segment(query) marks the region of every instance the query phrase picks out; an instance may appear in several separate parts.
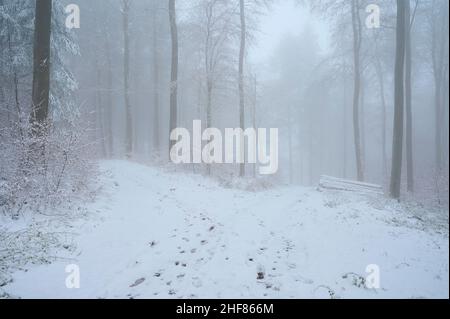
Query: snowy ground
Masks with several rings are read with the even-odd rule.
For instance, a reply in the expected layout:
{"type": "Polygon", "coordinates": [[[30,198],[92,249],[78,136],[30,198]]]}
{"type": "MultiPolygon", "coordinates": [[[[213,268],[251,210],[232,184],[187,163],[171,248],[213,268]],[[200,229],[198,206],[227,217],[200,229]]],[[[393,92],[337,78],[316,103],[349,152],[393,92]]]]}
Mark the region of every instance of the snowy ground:
{"type": "Polygon", "coordinates": [[[102,162],[101,192],[96,202],[84,204],[90,213],[89,218],[80,219],[65,227],[77,232],[74,236],[75,250],[61,248],[57,253],[66,259],[59,259],[50,264],[28,266],[12,275],[13,281],[2,288],[8,296],[27,298],[283,298],[449,298],[449,272],[448,211],[438,216],[419,207],[400,205],[383,198],[360,196],[348,193],[320,192],[316,189],[297,187],[281,187],[258,192],[250,192],[220,187],[217,182],[200,176],[166,172],[164,170],[121,161],[102,162]],[[377,264],[380,269],[381,290],[369,290],[364,285],[365,271],[368,264],[377,264]],[[67,289],[65,266],[76,263],[80,269],[81,289],[67,289]]]}

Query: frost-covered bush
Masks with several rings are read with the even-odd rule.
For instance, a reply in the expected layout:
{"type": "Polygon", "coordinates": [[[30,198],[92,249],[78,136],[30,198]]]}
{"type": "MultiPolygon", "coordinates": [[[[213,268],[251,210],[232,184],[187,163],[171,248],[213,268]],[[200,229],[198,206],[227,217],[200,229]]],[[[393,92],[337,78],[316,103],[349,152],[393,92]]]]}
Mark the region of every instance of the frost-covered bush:
{"type": "Polygon", "coordinates": [[[91,153],[90,146],[86,141],[83,128],[70,122],[59,122],[50,126],[44,136],[34,137],[30,134],[29,124],[25,125],[19,130],[15,127],[0,129],[0,137],[2,141],[0,145],[0,211],[4,214],[15,217],[26,210],[34,212],[45,213],[47,209],[59,207],[64,204],[69,205],[76,196],[80,196],[86,188],[86,183],[92,171],[92,166],[87,154],[91,153]]]}
{"type": "Polygon", "coordinates": [[[86,116],[76,104],[73,95],[78,86],[77,82],[66,66],[66,60],[71,56],[79,54],[78,44],[72,32],[64,25],[65,19],[64,6],[60,0],[53,1],[51,44],[51,67],[50,98],[48,126],[42,135],[31,134],[30,119],[32,110],[31,106],[35,2],[24,0],[3,0],[0,7],[0,213],[15,217],[26,210],[36,212],[45,213],[47,208],[71,203],[73,198],[80,195],[91,169],[88,156],[91,152],[87,138],[88,125],[85,120],[86,116]]]}
{"type": "Polygon", "coordinates": [[[0,227],[0,299],[2,298],[1,287],[6,285],[12,280],[11,276],[11,272],[26,268],[30,264],[47,264],[59,259],[64,258],[64,251],[69,253],[75,250],[73,239],[73,234],[62,231],[48,231],[59,226],[54,223],[44,222],[37,222],[19,230],[9,231],[5,230],[0,227]]]}

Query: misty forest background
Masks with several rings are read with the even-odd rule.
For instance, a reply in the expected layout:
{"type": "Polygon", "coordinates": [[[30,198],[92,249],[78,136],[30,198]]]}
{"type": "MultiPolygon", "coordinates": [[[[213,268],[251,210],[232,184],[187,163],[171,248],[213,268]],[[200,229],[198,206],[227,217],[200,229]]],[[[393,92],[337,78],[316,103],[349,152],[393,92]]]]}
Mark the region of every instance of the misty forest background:
{"type": "Polygon", "coordinates": [[[280,131],[280,170],[275,176],[258,177],[255,165],[185,165],[177,168],[227,181],[239,176],[275,184],[317,185],[322,174],[383,185],[389,196],[412,198],[448,208],[449,147],[448,34],[448,0],[324,0],[295,2],[300,6],[306,6],[329,31],[330,45],[324,49],[319,40],[321,31],[310,25],[280,39],[277,51],[262,66],[247,58],[259,39],[261,18],[270,12],[277,1],[259,0],[116,0],[76,1],[80,8],[82,28],[69,30],[66,25],[65,1],[0,0],[0,207],[6,215],[16,217],[25,210],[43,211],[49,205],[68,204],[88,191],[89,180],[95,173],[97,159],[126,159],[156,165],[166,165],[169,160],[169,131],[177,126],[191,129],[193,120],[201,119],[204,127],[278,127],[280,131]],[[381,7],[381,28],[366,28],[366,6],[375,3],[381,7]]]}

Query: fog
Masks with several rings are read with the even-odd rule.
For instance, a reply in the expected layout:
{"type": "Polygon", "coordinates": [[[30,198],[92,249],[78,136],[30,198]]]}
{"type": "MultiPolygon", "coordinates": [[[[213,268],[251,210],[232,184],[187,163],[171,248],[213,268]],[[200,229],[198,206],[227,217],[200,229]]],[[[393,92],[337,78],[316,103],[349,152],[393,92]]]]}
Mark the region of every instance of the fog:
{"type": "Polygon", "coordinates": [[[448,298],[449,154],[449,1],[441,0],[0,0],[0,298],[363,298],[448,298]]]}
{"type": "MultiPolygon", "coordinates": [[[[344,2],[340,8],[334,8],[332,2],[300,3],[294,1],[248,2],[246,12],[248,23],[245,57],[245,127],[276,127],[280,129],[280,171],[273,177],[277,182],[315,185],[322,174],[357,179],[353,119],[353,64],[352,19],[349,2],[344,2]]],[[[178,1],[177,6],[179,54],[178,91],[178,126],[191,129],[193,119],[207,121],[208,81],[212,87],[210,99],[212,128],[239,127],[239,8],[233,1],[178,1]],[[205,10],[212,5],[213,32],[210,39],[216,46],[207,47],[208,16],[205,10]],[[207,55],[211,54],[212,67],[208,69],[204,66],[207,55]]],[[[140,160],[168,160],[168,153],[171,38],[166,2],[130,1],[129,20],[130,105],[133,115],[133,157],[140,160]]],[[[113,149],[103,149],[103,155],[118,157],[124,155],[125,119],[123,76],[124,36],[120,1],[99,1],[95,3],[80,1],[82,16],[80,29],[75,29],[75,36],[79,39],[80,55],[71,59],[80,88],[76,95],[78,103],[88,105],[102,112],[97,139],[107,140],[106,127],[112,125],[113,149]],[[108,94],[108,76],[112,76],[112,88],[108,94]],[[112,113],[112,123],[107,123],[108,113],[112,113]]],[[[361,81],[359,115],[361,158],[365,181],[385,185],[389,185],[393,131],[395,39],[395,3],[388,1],[375,2],[380,7],[380,27],[370,28],[365,25],[370,13],[365,11],[367,4],[363,1],[358,5],[361,24],[361,81]],[[380,74],[384,92],[380,92],[380,74]]],[[[432,59],[433,41],[439,42],[448,55],[448,43],[441,43],[439,34],[433,35],[431,30],[446,32],[448,16],[429,21],[432,6],[446,6],[445,1],[420,1],[412,15],[412,154],[416,194],[426,193],[433,187],[436,174],[445,179],[448,173],[436,173],[436,149],[440,144],[441,172],[448,172],[448,122],[445,115],[441,117],[441,142],[436,144],[435,85],[432,59]],[[431,26],[440,21],[445,25],[431,26]]],[[[236,173],[236,168],[213,164],[213,175],[236,173]]],[[[448,90],[442,89],[442,114],[448,114],[448,107],[445,103],[448,90]]],[[[407,169],[402,169],[404,181],[407,169]]],[[[402,157],[406,168],[406,156],[402,157]]]]}

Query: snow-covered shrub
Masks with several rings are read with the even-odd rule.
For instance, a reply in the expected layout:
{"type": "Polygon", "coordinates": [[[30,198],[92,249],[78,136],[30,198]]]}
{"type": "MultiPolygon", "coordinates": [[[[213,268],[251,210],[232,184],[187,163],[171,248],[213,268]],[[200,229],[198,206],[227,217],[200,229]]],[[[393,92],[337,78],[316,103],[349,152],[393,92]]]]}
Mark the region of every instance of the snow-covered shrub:
{"type": "Polygon", "coordinates": [[[1,287],[8,284],[11,280],[10,272],[23,269],[29,264],[47,264],[52,262],[62,257],[61,252],[57,253],[58,250],[64,249],[63,251],[72,252],[75,248],[72,234],[61,231],[49,231],[48,229],[57,227],[56,223],[41,222],[37,222],[19,230],[9,231],[0,227],[0,299],[1,297],[1,287]]]}
{"type": "Polygon", "coordinates": [[[92,172],[92,165],[87,154],[91,153],[90,146],[86,141],[85,130],[79,124],[68,122],[57,122],[47,128],[47,134],[39,137],[31,136],[29,124],[24,124],[19,131],[14,127],[0,129],[0,138],[2,142],[0,146],[0,212],[15,218],[23,211],[46,213],[45,210],[69,205],[75,197],[83,195],[83,190],[87,190],[86,184],[89,176],[92,172]]]}
{"type": "Polygon", "coordinates": [[[15,217],[25,210],[44,213],[46,207],[55,208],[63,204],[70,204],[74,196],[80,196],[92,167],[89,161],[91,150],[88,135],[89,124],[85,120],[86,116],[76,104],[73,94],[79,85],[68,68],[66,60],[70,57],[79,54],[79,48],[72,31],[65,27],[65,19],[64,6],[60,0],[53,1],[51,44],[51,69],[50,98],[48,126],[42,135],[33,134],[30,126],[31,106],[35,2],[24,0],[5,0],[0,7],[0,86],[0,213],[15,217]]]}

